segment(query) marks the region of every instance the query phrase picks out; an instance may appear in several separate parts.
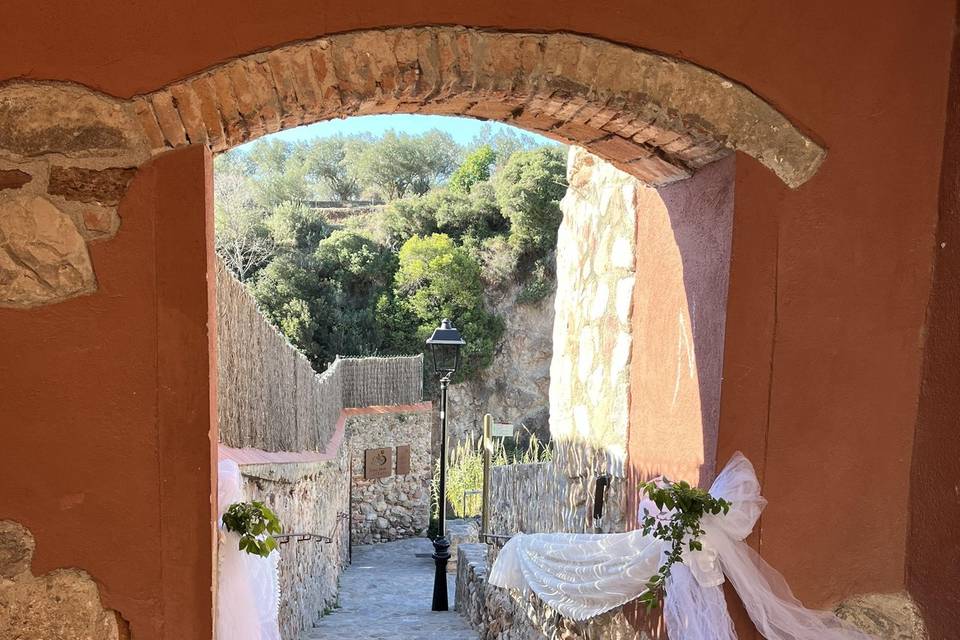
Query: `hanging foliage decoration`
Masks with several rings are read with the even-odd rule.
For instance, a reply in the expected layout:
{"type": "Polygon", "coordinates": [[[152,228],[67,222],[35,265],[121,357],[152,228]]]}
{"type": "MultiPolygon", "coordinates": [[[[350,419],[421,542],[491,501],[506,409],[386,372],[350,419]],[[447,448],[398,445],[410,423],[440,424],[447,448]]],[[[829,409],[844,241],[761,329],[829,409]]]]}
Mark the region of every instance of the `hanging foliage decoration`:
{"type": "Polygon", "coordinates": [[[643,534],[652,536],[670,543],[665,559],[657,571],[646,583],[647,590],[637,599],[650,610],[656,607],[665,593],[666,583],[674,563],[682,562],[684,550],[692,552],[703,550],[699,538],[704,532],[700,520],[705,514],[718,515],[728,513],[732,503],[721,498],[715,498],[705,490],[694,487],[684,481],[672,482],[664,477],[644,484],[640,488],[657,507],[660,513],[654,514],[645,508],[642,523],[643,534]]]}
{"type": "Polygon", "coordinates": [[[227,530],[240,535],[239,549],[254,556],[267,557],[277,548],[277,541],[271,536],[282,533],[281,524],[276,514],[261,502],[253,501],[251,502],[239,502],[231,504],[222,517],[223,523],[227,530]]]}

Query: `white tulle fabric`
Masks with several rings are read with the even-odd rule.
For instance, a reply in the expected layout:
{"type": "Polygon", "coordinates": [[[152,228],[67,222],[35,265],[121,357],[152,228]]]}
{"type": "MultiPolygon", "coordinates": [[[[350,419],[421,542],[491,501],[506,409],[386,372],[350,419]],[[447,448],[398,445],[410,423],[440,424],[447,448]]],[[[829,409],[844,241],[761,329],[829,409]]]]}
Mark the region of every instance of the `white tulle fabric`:
{"type": "MultiPolygon", "coordinates": [[[[738,451],[717,478],[709,492],[732,503],[729,514],[703,517],[703,550],[685,554],[683,565],[674,565],[666,585],[664,617],[670,640],[733,640],[737,637],[726,606],[722,588],[725,578],[731,581],[758,631],[768,640],[868,640],[873,637],[862,633],[830,613],[806,609],[794,596],[782,576],[743,542],[753,528],[765,505],[752,464],[738,451]]],[[[573,620],[587,620],[624,604],[643,594],[647,580],[656,573],[668,544],[635,530],[620,534],[519,534],[506,542],[491,570],[489,583],[505,588],[530,589],[551,608],[573,620]]],[[[658,513],[654,504],[645,500],[639,508],[658,513]]]]}
{"type": "Polygon", "coordinates": [[[219,507],[219,564],[216,632],[218,640],[280,640],[278,617],[279,601],[278,554],[274,552],[267,558],[252,555],[239,550],[239,534],[227,531],[222,524],[222,515],[231,504],[246,500],[239,467],[233,460],[219,461],[218,503],[219,507]]]}

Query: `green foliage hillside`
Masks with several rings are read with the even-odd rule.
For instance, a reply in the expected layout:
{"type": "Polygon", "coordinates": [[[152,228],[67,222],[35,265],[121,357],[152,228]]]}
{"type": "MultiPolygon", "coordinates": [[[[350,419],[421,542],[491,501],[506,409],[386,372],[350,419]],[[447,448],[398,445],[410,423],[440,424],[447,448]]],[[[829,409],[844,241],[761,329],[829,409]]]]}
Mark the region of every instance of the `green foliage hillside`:
{"type": "Polygon", "coordinates": [[[422,351],[424,340],[444,316],[462,330],[468,343],[458,378],[462,380],[490,364],[503,333],[503,320],[490,311],[489,294],[514,283],[524,286],[523,300],[534,301],[552,290],[556,233],[561,217],[559,202],[565,191],[565,150],[558,145],[538,145],[528,136],[486,132],[465,150],[444,133],[435,130],[418,136],[389,131],[378,139],[369,135],[333,136],[299,144],[263,139],[246,152],[234,151],[218,156],[215,166],[217,249],[227,266],[249,286],[266,316],[322,371],[337,355],[407,354],[422,351]],[[328,218],[322,205],[332,199],[347,206],[360,199],[382,204],[357,208],[359,215],[340,214],[328,218]]]}

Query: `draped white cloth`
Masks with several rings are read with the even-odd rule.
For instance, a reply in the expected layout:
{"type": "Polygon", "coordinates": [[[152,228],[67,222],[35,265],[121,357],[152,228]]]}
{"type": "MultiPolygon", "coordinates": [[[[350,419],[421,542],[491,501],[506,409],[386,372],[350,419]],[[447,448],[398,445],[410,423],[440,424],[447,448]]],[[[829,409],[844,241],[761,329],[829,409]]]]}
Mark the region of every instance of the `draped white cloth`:
{"type": "MultiPolygon", "coordinates": [[[[667,585],[663,612],[670,640],[733,640],[737,637],[721,590],[725,577],[734,586],[758,631],[768,640],[869,640],[873,637],[863,633],[828,612],[808,610],[794,597],[783,577],[743,541],[754,527],[766,503],[751,463],[738,451],[716,479],[709,493],[733,503],[728,514],[702,517],[702,551],[685,552],[683,564],[674,564],[667,585]]],[[[669,543],[635,531],[621,534],[519,534],[508,540],[491,569],[489,583],[505,588],[530,589],[552,609],[573,620],[587,620],[624,604],[643,594],[647,580],[657,572],[669,543]]],[[[657,507],[648,500],[639,507],[657,513],[657,507]]]]}
{"type": "Polygon", "coordinates": [[[272,553],[266,559],[239,550],[239,534],[226,530],[222,523],[222,515],[232,503],[246,501],[239,466],[233,460],[220,460],[218,467],[219,473],[218,494],[219,558],[216,636],[219,640],[280,640],[278,616],[279,600],[278,553],[272,553]]]}

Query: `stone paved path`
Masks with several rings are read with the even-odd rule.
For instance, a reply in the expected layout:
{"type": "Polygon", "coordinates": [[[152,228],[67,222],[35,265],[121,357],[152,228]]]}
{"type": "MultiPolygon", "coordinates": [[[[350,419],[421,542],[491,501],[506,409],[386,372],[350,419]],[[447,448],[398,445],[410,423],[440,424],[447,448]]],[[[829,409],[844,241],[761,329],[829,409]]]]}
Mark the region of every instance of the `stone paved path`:
{"type": "Polygon", "coordinates": [[[434,562],[430,557],[418,558],[415,553],[432,553],[433,546],[427,539],[411,539],[375,545],[355,546],[353,550],[353,563],[341,576],[340,607],[320,620],[317,626],[305,635],[302,640],[477,640],[477,634],[454,610],[454,576],[448,574],[449,612],[431,612],[434,562]]]}

